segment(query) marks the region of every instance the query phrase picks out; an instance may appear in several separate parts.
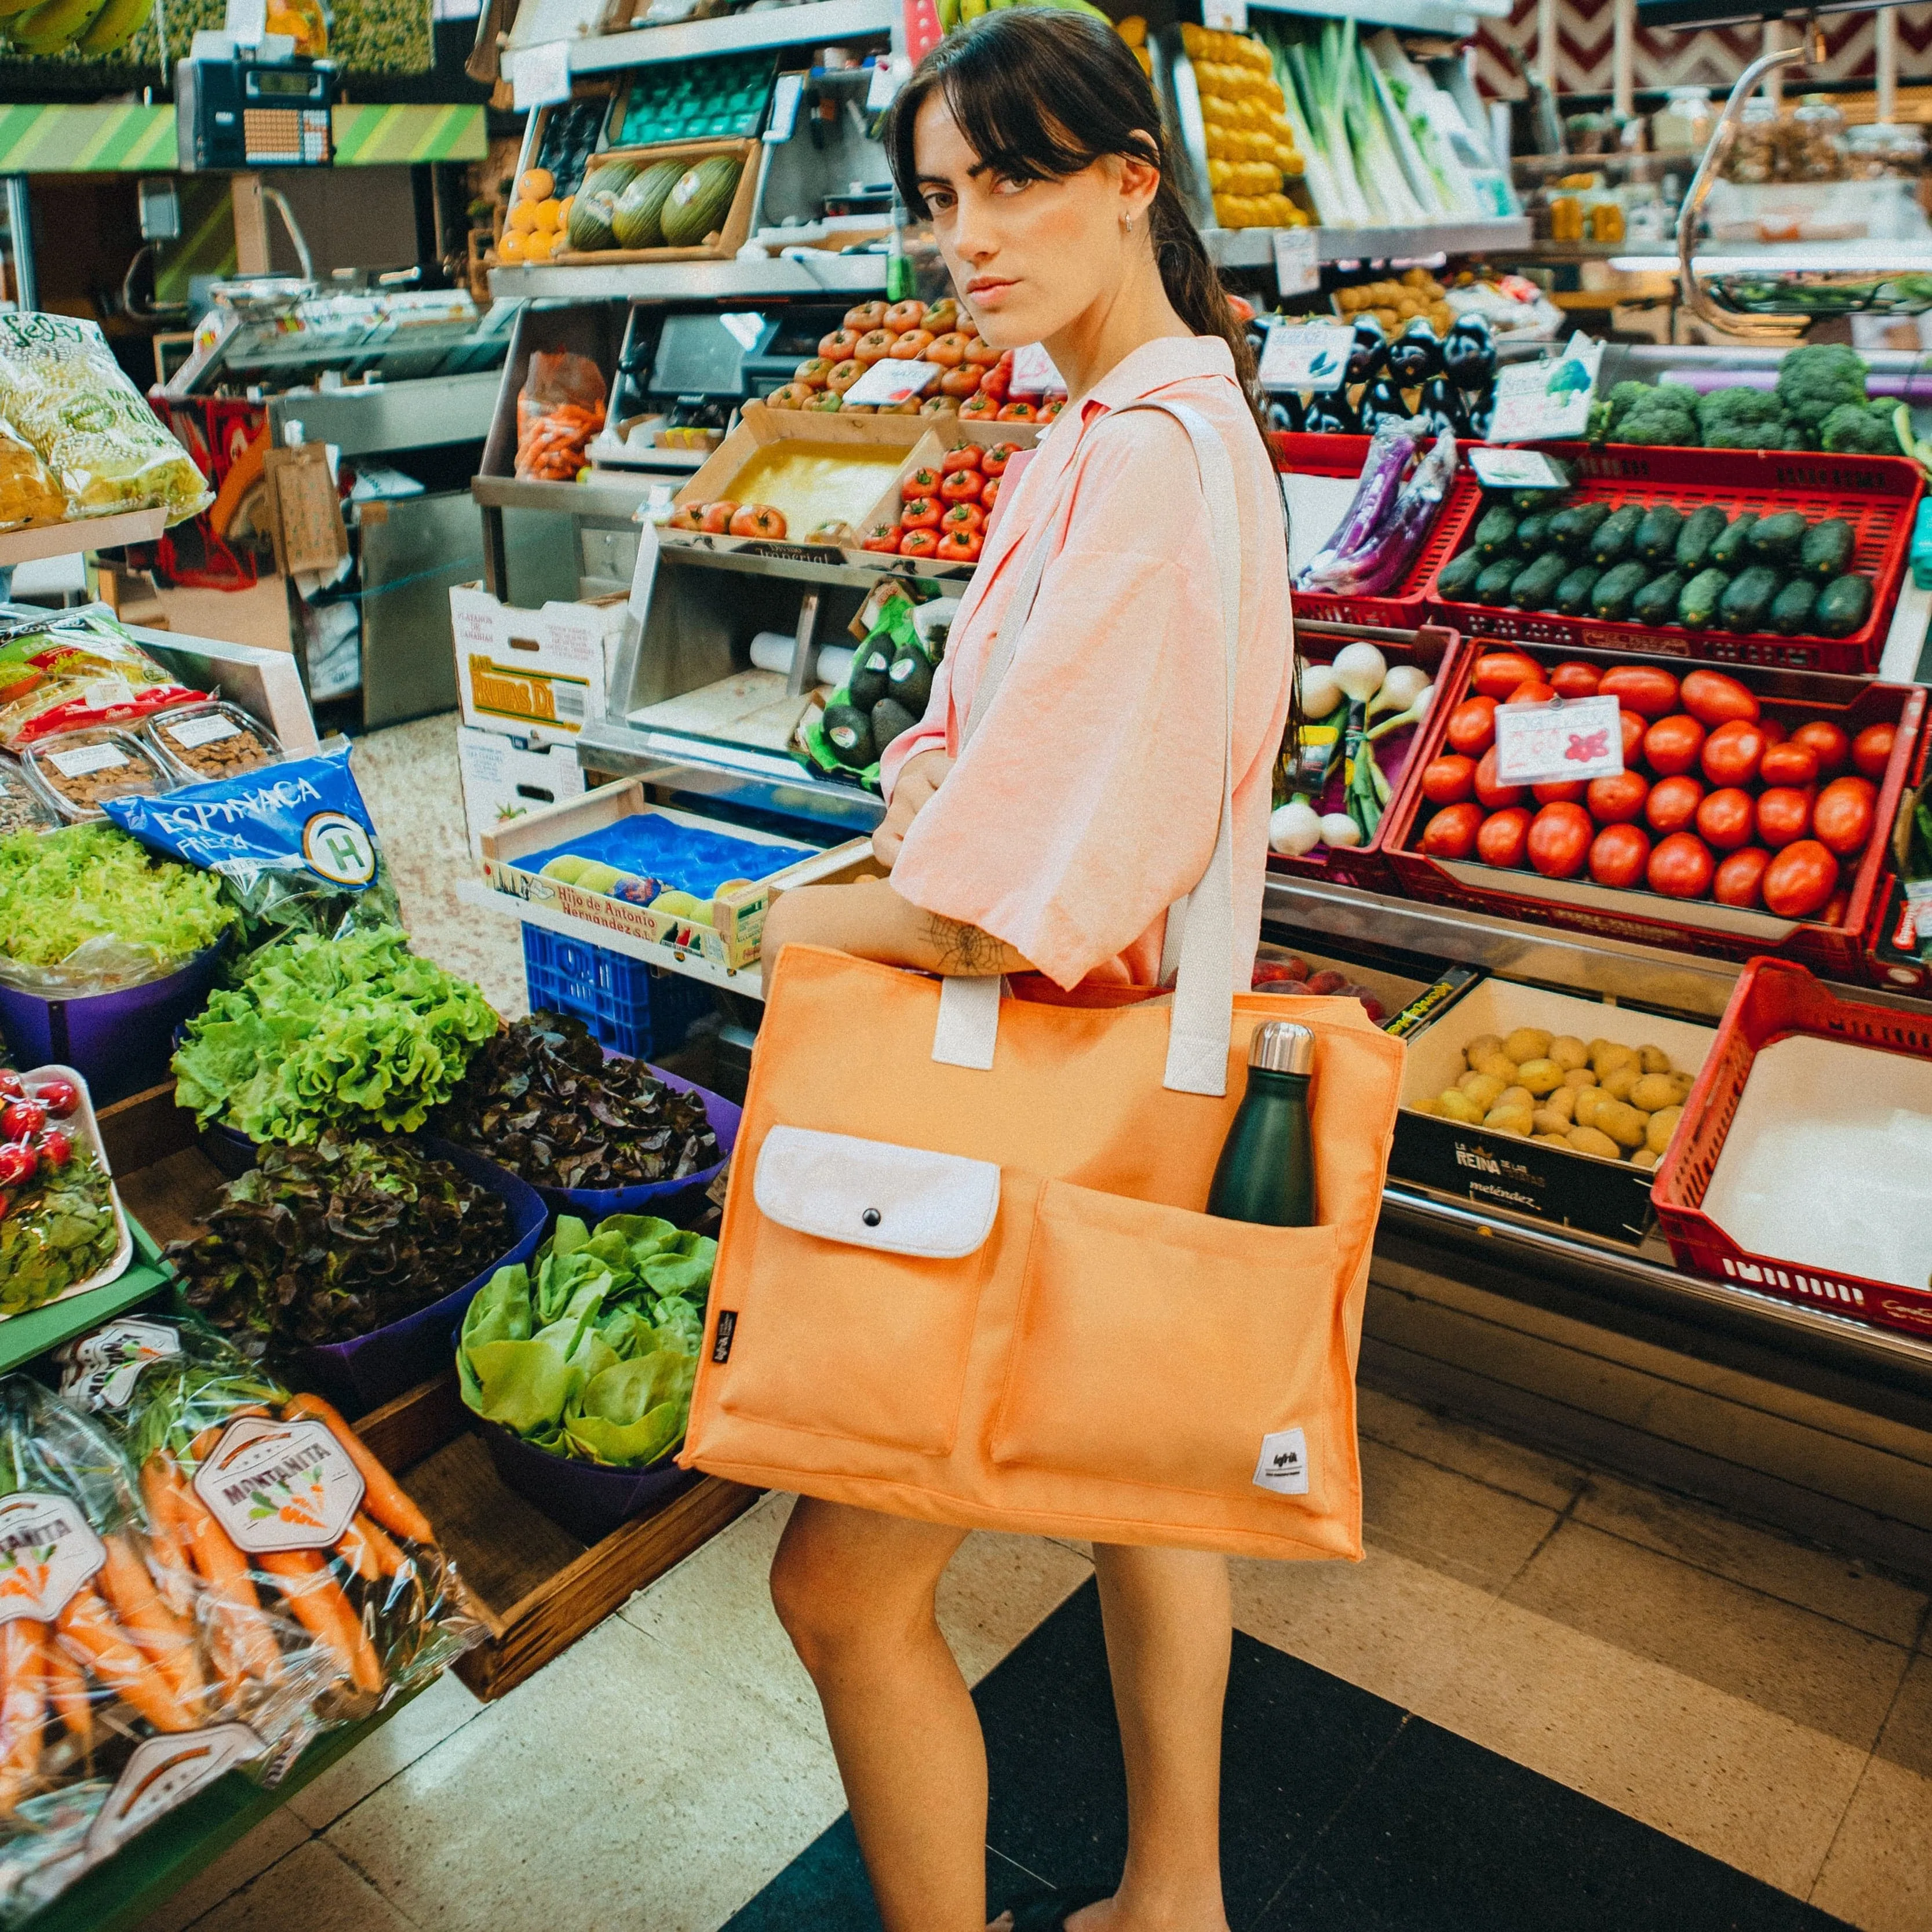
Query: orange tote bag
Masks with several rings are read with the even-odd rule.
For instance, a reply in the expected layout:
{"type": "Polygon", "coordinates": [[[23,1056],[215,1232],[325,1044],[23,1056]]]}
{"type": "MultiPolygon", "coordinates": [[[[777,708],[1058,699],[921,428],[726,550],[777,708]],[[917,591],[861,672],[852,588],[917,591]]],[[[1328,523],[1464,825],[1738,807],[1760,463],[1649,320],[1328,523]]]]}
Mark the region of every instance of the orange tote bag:
{"type": "MultiPolygon", "coordinates": [[[[1360,1497],[1353,1381],[1372,1241],[1396,1107],[1402,1048],[1351,1002],[1234,990],[1232,707],[1240,627],[1238,523],[1230,459],[1206,420],[1185,406],[1146,404],[1174,416],[1189,432],[1217,532],[1230,717],[1220,834],[1203,880],[1168,919],[1173,993],[1131,1006],[1093,1009],[1004,998],[1000,980],[936,979],[812,947],[788,946],[773,968],[735,1154],[683,1463],[740,1481],[958,1526],[1278,1557],[1359,1556],[1360,1497]],[[1216,1219],[1202,1211],[1221,1147],[1245,1087],[1247,1040],[1256,1024],[1285,1018],[1310,1027],[1317,1042],[1311,1102],[1319,1225],[1282,1228],[1216,1219]]],[[[1042,534],[965,727],[970,736],[1022,638],[1045,562],[1042,534]]]]}

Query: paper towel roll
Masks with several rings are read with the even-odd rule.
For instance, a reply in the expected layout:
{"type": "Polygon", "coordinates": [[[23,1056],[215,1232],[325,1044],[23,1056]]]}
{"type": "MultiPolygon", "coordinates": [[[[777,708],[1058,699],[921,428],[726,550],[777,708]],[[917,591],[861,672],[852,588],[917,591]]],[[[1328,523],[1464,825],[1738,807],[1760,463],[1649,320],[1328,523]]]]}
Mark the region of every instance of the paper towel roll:
{"type": "MultiPolygon", "coordinates": [[[[753,667],[782,675],[790,672],[796,643],[794,635],[766,630],[754,634],[748,650],[753,667]]],[[[856,658],[856,647],[843,646],[825,646],[819,651],[816,669],[819,683],[836,687],[844,684],[856,658]]]]}

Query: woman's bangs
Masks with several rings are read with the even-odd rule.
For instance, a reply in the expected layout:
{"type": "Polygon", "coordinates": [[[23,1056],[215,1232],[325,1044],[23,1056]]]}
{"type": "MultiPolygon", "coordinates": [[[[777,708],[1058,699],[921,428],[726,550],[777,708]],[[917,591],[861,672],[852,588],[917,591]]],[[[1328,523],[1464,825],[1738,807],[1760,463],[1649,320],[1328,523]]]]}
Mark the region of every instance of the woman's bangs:
{"type": "Polygon", "coordinates": [[[1035,181],[1062,178],[1078,172],[1100,158],[1099,152],[1083,151],[1042,100],[1019,85],[993,46],[983,44],[962,45],[960,58],[947,65],[939,81],[944,99],[959,130],[982,164],[1006,179],[1035,181]]]}

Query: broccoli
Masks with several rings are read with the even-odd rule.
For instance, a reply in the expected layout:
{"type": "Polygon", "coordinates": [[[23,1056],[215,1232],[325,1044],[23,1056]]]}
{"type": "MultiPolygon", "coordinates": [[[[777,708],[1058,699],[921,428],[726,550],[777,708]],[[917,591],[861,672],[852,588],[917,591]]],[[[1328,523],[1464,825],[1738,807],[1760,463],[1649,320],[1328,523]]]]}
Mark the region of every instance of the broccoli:
{"type": "Polygon", "coordinates": [[[1697,443],[1700,440],[1695,427],[1697,396],[1682,385],[1664,384],[1653,386],[1634,380],[1616,383],[1606,398],[1600,399],[1593,406],[1586,434],[1591,441],[1600,442],[1608,440],[1654,443],[1697,443]],[[1632,434],[1632,427],[1646,424],[1654,412],[1668,418],[1672,434],[1664,435],[1647,428],[1640,434],[1632,434]],[[1685,417],[1690,424],[1688,436],[1684,433],[1685,417]]]}
{"type": "Polygon", "coordinates": [[[1866,405],[1865,380],[1869,368],[1864,358],[1848,346],[1837,344],[1806,344],[1787,352],[1780,364],[1776,393],[1786,413],[1814,434],[1821,428],[1826,418],[1842,405],[1855,405],[1862,411],[1866,405]]]}
{"type": "Polygon", "coordinates": [[[1625,415],[1654,394],[1653,386],[1628,380],[1615,385],[1607,398],[1597,406],[1604,411],[1606,429],[1615,428],[1625,415]]]}
{"type": "Polygon", "coordinates": [[[1672,408],[1654,408],[1646,411],[1633,412],[1624,418],[1615,432],[1618,440],[1629,444],[1696,447],[1700,440],[1696,416],[1690,411],[1672,408]]]}
{"type": "Polygon", "coordinates": [[[1803,429],[1787,416],[1775,394],[1745,387],[1713,392],[1700,398],[1699,412],[1706,446],[1718,448],[1784,448],[1804,447],[1806,440],[1803,429]]]}
{"type": "Polygon", "coordinates": [[[1834,453],[1895,455],[1900,453],[1898,439],[1892,420],[1880,416],[1863,404],[1841,404],[1824,419],[1820,435],[1822,448],[1834,453]]]}

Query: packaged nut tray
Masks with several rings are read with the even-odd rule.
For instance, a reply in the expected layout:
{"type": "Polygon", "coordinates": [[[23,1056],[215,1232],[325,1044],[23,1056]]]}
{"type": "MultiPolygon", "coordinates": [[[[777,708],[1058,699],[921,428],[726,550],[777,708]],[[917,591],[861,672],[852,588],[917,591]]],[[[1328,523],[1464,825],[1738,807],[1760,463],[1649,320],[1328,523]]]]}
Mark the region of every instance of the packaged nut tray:
{"type": "Polygon", "coordinates": [[[175,782],[152,753],[131,734],[112,728],[102,727],[49,737],[27,747],[21,755],[30,782],[63,820],[74,820],[102,817],[105,800],[133,794],[164,793],[175,782]]]}
{"type": "Polygon", "coordinates": [[[33,789],[16,760],[0,755],[0,837],[16,831],[46,830],[57,821],[54,814],[33,789]]]}
{"type": "Polygon", "coordinates": [[[145,720],[140,735],[165,766],[184,783],[234,777],[279,758],[281,748],[274,735],[238,706],[217,700],[169,710],[145,720]]]}

